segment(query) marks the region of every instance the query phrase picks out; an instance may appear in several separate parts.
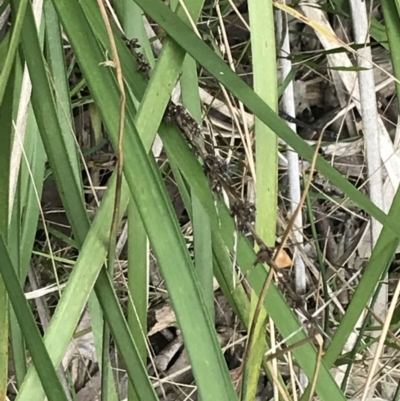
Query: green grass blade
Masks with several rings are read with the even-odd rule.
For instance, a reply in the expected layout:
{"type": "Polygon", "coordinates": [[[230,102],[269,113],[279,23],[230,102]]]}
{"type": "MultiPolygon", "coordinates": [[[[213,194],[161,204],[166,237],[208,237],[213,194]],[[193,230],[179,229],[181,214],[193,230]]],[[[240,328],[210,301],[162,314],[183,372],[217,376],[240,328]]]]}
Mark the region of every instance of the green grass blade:
{"type": "Polygon", "coordinates": [[[71,105],[68,84],[68,77],[64,57],[64,50],[62,40],[62,35],[58,18],[52,2],[47,0],[44,4],[46,30],[46,41],[47,59],[49,63],[49,69],[51,72],[51,81],[55,95],[56,106],[62,134],[65,145],[74,174],[75,178],[80,188],[82,186],[81,179],[80,164],[75,140],[74,125],[72,117],[71,105]]]}
{"type": "Polygon", "coordinates": [[[20,258],[21,278],[25,278],[27,275],[32,254],[33,246],[37,229],[39,210],[39,202],[38,197],[40,198],[42,191],[46,157],[38,129],[32,109],[30,107],[27,124],[27,128],[29,135],[25,137],[24,146],[27,158],[22,160],[20,173],[21,191],[21,212],[23,216],[21,231],[21,242],[22,244],[20,258]],[[28,169],[27,162],[30,164],[28,169]]]}
{"type": "MultiPolygon", "coordinates": [[[[0,109],[0,124],[2,131],[2,146],[0,149],[0,185],[1,189],[0,194],[0,233],[4,238],[8,239],[9,235],[9,225],[10,207],[9,203],[10,171],[11,145],[13,128],[12,123],[14,112],[13,103],[14,105],[14,88],[16,75],[15,68],[11,73],[4,92],[4,103],[0,109]]],[[[7,392],[8,368],[9,317],[8,316],[9,305],[8,296],[3,278],[0,276],[0,398],[6,398],[7,392]]]]}
{"type": "MultiPolygon", "coordinates": [[[[274,246],[276,237],[278,174],[278,138],[271,129],[259,119],[255,118],[254,130],[255,138],[255,155],[256,169],[255,196],[256,211],[255,226],[258,234],[267,246],[274,246]]],[[[277,112],[278,104],[278,89],[274,16],[272,1],[256,0],[249,2],[249,16],[252,56],[252,66],[254,81],[254,90],[273,111],[277,112]]],[[[254,329],[254,333],[250,333],[246,345],[246,359],[243,363],[243,374],[241,396],[241,400],[253,400],[256,395],[260,371],[260,367],[265,349],[265,330],[267,323],[267,311],[263,308],[259,313],[254,329]]],[[[252,327],[254,316],[258,302],[258,297],[252,292],[251,299],[251,320],[248,327],[252,327]]]]}
{"type": "MultiPolygon", "coordinates": [[[[274,246],[276,237],[277,199],[278,139],[274,132],[260,118],[255,119],[256,171],[256,231],[268,246],[274,246]]],[[[278,90],[274,22],[274,18],[272,2],[267,2],[263,0],[256,0],[249,3],[249,15],[251,32],[252,60],[254,79],[254,90],[260,97],[276,114],[278,106],[278,90]]]]}
{"type": "MultiPolygon", "coordinates": [[[[27,368],[27,362],[24,338],[13,308],[10,305],[9,312],[9,323],[10,337],[15,375],[17,384],[17,388],[19,388],[26,374],[27,368]]],[[[9,229],[8,244],[9,244],[8,249],[13,264],[16,268],[16,274],[20,282],[21,288],[23,288],[24,279],[22,277],[22,271],[20,261],[21,237],[21,226],[20,228],[21,217],[20,196],[21,188],[20,184],[17,184],[16,193],[9,229]]]]}
{"type": "MultiPolygon", "coordinates": [[[[143,363],[146,364],[147,356],[146,336],[147,330],[147,319],[149,274],[148,270],[149,264],[149,251],[147,235],[135,203],[133,201],[129,203],[128,212],[128,311],[128,323],[139,352],[142,358],[143,363]],[[136,324],[139,320],[140,324],[136,324]]],[[[122,8],[119,4],[116,9],[127,37],[129,39],[133,38],[137,39],[140,46],[140,52],[145,55],[145,58],[152,67],[155,62],[150,43],[144,26],[142,13],[139,7],[135,3],[130,0],[126,0],[122,2],[122,8]]],[[[134,387],[129,382],[128,389],[128,401],[139,401],[140,399],[135,391],[134,387]]]]}
{"type": "MultiPolygon", "coordinates": [[[[128,208],[128,289],[130,296],[128,304],[128,323],[144,364],[146,363],[147,351],[146,343],[148,298],[148,242],[145,229],[141,221],[139,213],[135,204],[131,201],[128,208]],[[136,324],[139,320],[140,325],[136,324]]],[[[133,386],[129,386],[128,393],[128,401],[139,400],[138,396],[134,390],[133,386]]]]}
{"type": "MultiPolygon", "coordinates": [[[[59,166],[52,171],[55,177],[60,193],[64,193],[76,200],[80,200],[83,206],[83,195],[80,186],[73,168],[72,169],[73,162],[70,158],[68,148],[61,135],[58,135],[60,131],[60,123],[58,119],[53,95],[48,80],[48,76],[45,67],[45,63],[40,48],[35,24],[33,18],[31,6],[28,6],[24,26],[22,30],[22,45],[26,61],[29,69],[33,87],[32,96],[32,104],[36,119],[51,166],[59,166]]],[[[78,225],[76,229],[85,233],[85,222],[87,222],[86,210],[82,207],[78,207],[76,202],[64,205],[68,215],[76,215],[78,225]]]]}
{"type": "MultiPolygon", "coordinates": [[[[206,308],[208,309],[210,316],[214,316],[214,302],[213,273],[212,236],[207,214],[204,210],[201,204],[194,194],[191,196],[192,206],[192,214],[191,218],[193,226],[194,254],[196,271],[206,304],[206,308]]],[[[199,94],[199,87],[196,64],[190,56],[184,58],[181,80],[182,100],[184,106],[198,123],[201,124],[202,117],[201,112],[201,104],[199,94]]],[[[200,7],[203,2],[198,2],[200,7]]]]}

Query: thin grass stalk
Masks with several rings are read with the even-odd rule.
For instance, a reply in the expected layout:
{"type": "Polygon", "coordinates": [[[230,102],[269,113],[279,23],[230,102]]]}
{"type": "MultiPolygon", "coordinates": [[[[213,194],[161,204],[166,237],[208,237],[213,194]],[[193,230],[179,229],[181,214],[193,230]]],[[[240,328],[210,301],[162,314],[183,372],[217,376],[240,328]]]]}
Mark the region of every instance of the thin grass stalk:
{"type": "MultiPolygon", "coordinates": [[[[64,141],[68,152],[75,179],[83,192],[83,186],[81,178],[81,173],[76,140],[73,130],[74,123],[72,116],[72,111],[70,95],[68,85],[68,77],[65,63],[63,42],[60,24],[55,10],[52,3],[48,1],[44,3],[41,0],[34,2],[33,7],[34,14],[39,33],[39,39],[42,47],[45,40],[46,55],[48,62],[49,74],[52,80],[52,85],[55,96],[59,119],[64,141]],[[40,23],[39,25],[42,10],[44,14],[44,20],[40,27],[40,23]]],[[[68,387],[66,374],[61,364],[58,368],[59,377],[67,396],[71,401],[71,395],[68,387]]],[[[48,323],[48,318],[46,315],[46,324],[43,324],[43,329],[47,331],[48,323]]],[[[58,284],[58,278],[56,278],[58,284]]]]}
{"type": "MultiPolygon", "coordinates": [[[[10,78],[5,88],[4,97],[4,102],[0,110],[0,125],[2,128],[4,144],[0,149],[0,185],[3,190],[0,193],[0,234],[8,243],[9,227],[9,182],[12,132],[13,131],[12,122],[14,113],[13,104],[13,94],[16,74],[14,67],[10,74],[10,78]]],[[[9,313],[9,303],[7,291],[2,277],[0,277],[0,398],[6,399],[7,391],[8,369],[9,313]]]]}
{"type": "MultiPolygon", "coordinates": [[[[143,363],[146,364],[147,354],[146,340],[147,328],[148,292],[149,276],[148,272],[149,258],[149,247],[146,232],[136,205],[131,201],[128,208],[128,290],[129,294],[128,311],[128,324],[131,330],[133,338],[138,347],[143,363]],[[136,325],[138,321],[141,325],[136,325]]],[[[128,383],[128,401],[139,401],[140,399],[131,383],[128,383]]]]}
{"type": "MultiPolygon", "coordinates": [[[[15,232],[16,238],[10,243],[19,244],[24,227],[20,227],[21,217],[16,215],[23,212],[19,201],[14,202],[15,192],[19,187],[19,195],[25,188],[21,182],[19,173],[20,169],[24,143],[25,134],[31,91],[31,83],[26,65],[22,67],[17,59],[15,66],[19,79],[15,82],[20,82],[21,85],[16,86],[15,91],[20,93],[17,116],[13,141],[10,169],[10,177],[9,200],[10,207],[9,213],[15,217],[11,221],[10,229],[15,232]]],[[[13,353],[14,366],[18,388],[21,384],[27,372],[26,361],[25,346],[20,326],[17,321],[13,308],[10,308],[10,332],[11,336],[10,340],[13,353]]],[[[14,259],[14,265],[19,267],[17,273],[21,283],[21,288],[24,285],[27,273],[28,264],[22,265],[14,259]]],[[[36,24],[39,28],[41,19],[43,2],[39,0],[33,3],[36,24]]],[[[26,249],[24,245],[18,251],[18,259],[24,254],[26,254],[26,249]]],[[[43,30],[40,39],[40,43],[43,47],[44,37],[43,30]]],[[[32,200],[37,203],[36,195],[32,200]]],[[[34,234],[33,230],[30,229],[32,237],[34,234]]]]}
{"type": "MultiPolygon", "coordinates": [[[[128,209],[128,319],[128,323],[142,359],[143,363],[146,364],[147,354],[146,338],[147,326],[148,293],[149,275],[149,245],[145,229],[142,222],[139,212],[134,202],[130,201],[128,209]],[[138,320],[141,325],[136,325],[138,320]]],[[[128,39],[137,39],[140,46],[138,50],[145,55],[145,58],[149,65],[154,66],[155,61],[149,41],[144,26],[142,13],[140,8],[133,1],[129,0],[123,2],[123,8],[124,12],[120,16],[125,33],[128,39]]],[[[128,401],[139,401],[140,399],[130,381],[128,384],[128,401]]]]}
{"type": "MultiPolygon", "coordinates": [[[[32,254],[31,252],[35,238],[38,220],[39,208],[36,193],[42,193],[44,166],[45,158],[32,111],[30,110],[27,124],[30,134],[25,141],[26,150],[27,154],[22,163],[20,171],[19,188],[19,195],[21,196],[20,207],[20,213],[22,217],[19,221],[21,225],[21,233],[19,255],[19,265],[21,289],[22,288],[28,271],[32,254]],[[32,165],[31,171],[34,182],[32,182],[31,177],[26,164],[27,159],[32,165]]],[[[26,362],[25,343],[18,350],[18,354],[14,354],[15,367],[18,389],[22,383],[21,378],[24,378],[26,374],[26,362]]]]}
{"type": "MultiPolygon", "coordinates": [[[[257,172],[255,192],[256,202],[256,231],[268,246],[275,246],[277,213],[277,168],[278,164],[277,143],[277,135],[258,118],[255,118],[255,133],[257,172]]],[[[277,112],[278,104],[278,93],[276,56],[273,7],[271,2],[255,0],[249,2],[249,14],[251,33],[251,39],[254,85],[254,90],[274,112],[277,112]]]]}
{"type": "Polygon", "coordinates": [[[197,198],[192,193],[193,223],[195,261],[196,273],[199,279],[205,301],[205,306],[211,318],[214,319],[214,299],[213,276],[212,240],[208,214],[204,211],[203,207],[197,198]]]}
{"type": "MultiPolygon", "coordinates": [[[[196,196],[192,192],[191,196],[192,202],[192,218],[194,241],[194,252],[196,272],[198,278],[202,289],[207,309],[212,319],[214,318],[214,301],[213,278],[213,267],[212,244],[211,230],[208,215],[203,208],[196,196]]],[[[183,72],[181,77],[182,103],[190,113],[199,125],[202,119],[198,85],[197,68],[196,62],[192,58],[187,56],[183,63],[183,72]]]]}
{"type": "MultiPolygon", "coordinates": [[[[213,321],[214,318],[213,262],[211,230],[208,215],[203,208],[196,195],[192,192],[191,195],[193,238],[194,244],[194,260],[196,272],[203,295],[205,303],[205,308],[213,321]]],[[[201,114],[201,107],[198,89],[197,66],[195,61],[191,58],[187,56],[184,61],[181,80],[182,96],[182,103],[191,114],[198,124],[201,124],[202,117],[201,114]]],[[[200,393],[199,400],[202,400],[200,393]]]]}
{"type": "MultiPolygon", "coordinates": [[[[24,288],[25,278],[22,272],[20,261],[21,239],[21,201],[20,197],[21,185],[19,182],[16,189],[16,196],[12,210],[12,214],[9,228],[8,247],[10,256],[15,267],[17,276],[20,282],[21,288],[24,288]]],[[[27,372],[25,345],[24,339],[14,310],[10,304],[9,312],[10,312],[9,318],[10,340],[12,351],[15,375],[18,389],[20,387],[27,372]]]]}
{"type": "Polygon", "coordinates": [[[101,373],[101,378],[105,383],[101,382],[101,394],[110,401],[118,401],[117,386],[114,379],[113,368],[109,360],[108,356],[110,353],[109,347],[105,360],[103,359],[106,353],[104,350],[105,326],[107,323],[98,298],[93,290],[89,296],[87,303],[88,311],[90,315],[90,319],[93,335],[96,356],[98,361],[100,361],[99,365],[99,369],[101,373]]]}
{"type": "MultiPolygon", "coordinates": [[[[256,117],[254,126],[256,154],[256,177],[255,188],[256,218],[255,222],[257,233],[267,246],[275,246],[277,213],[277,169],[278,165],[277,138],[273,131],[256,117]]],[[[272,2],[254,0],[249,2],[249,16],[251,36],[252,61],[254,85],[254,91],[270,106],[272,110],[277,111],[278,101],[276,53],[275,43],[274,16],[272,2]]],[[[250,347],[249,359],[244,361],[243,383],[241,394],[241,400],[253,400],[256,395],[260,367],[265,349],[264,342],[267,315],[266,311],[261,311],[256,326],[248,325],[255,328],[254,335],[250,332],[246,347],[250,347]]],[[[252,292],[251,304],[253,310],[251,314],[252,318],[258,303],[256,295],[252,292]]],[[[278,397],[278,389],[274,384],[274,396],[278,397]]],[[[274,328],[271,320],[271,335],[273,336],[274,328]]]]}
{"type": "MultiPolygon", "coordinates": [[[[20,241],[21,246],[19,250],[19,267],[21,288],[24,285],[27,275],[29,267],[38,224],[39,209],[38,194],[42,193],[43,180],[45,161],[45,156],[32,110],[30,109],[28,113],[27,129],[30,134],[25,139],[23,152],[25,152],[20,170],[18,185],[19,189],[20,205],[20,212],[21,217],[19,220],[21,234],[20,241]]],[[[26,374],[26,361],[25,344],[19,346],[18,353],[14,353],[14,362],[18,389],[22,383],[21,378],[24,378],[26,374]]]]}
{"type": "MultiPolygon", "coordinates": [[[[301,198],[301,192],[299,164],[299,156],[293,149],[288,148],[287,154],[289,181],[289,190],[291,215],[294,215],[301,198]]],[[[288,56],[290,54],[289,31],[287,17],[282,11],[277,11],[280,23],[278,32],[280,32],[280,40],[282,46],[279,52],[280,54],[279,64],[281,68],[281,78],[282,84],[288,77],[292,70],[292,62],[288,56]]],[[[303,294],[306,288],[305,267],[300,252],[295,252],[294,260],[296,283],[296,290],[299,294],[303,294]]],[[[292,117],[296,117],[293,81],[291,79],[282,95],[281,103],[283,111],[292,117]]],[[[303,221],[302,217],[302,213],[298,213],[296,219],[294,226],[293,236],[297,245],[298,249],[302,248],[303,239],[302,232],[303,221]]],[[[292,123],[288,122],[288,126],[296,132],[296,125],[292,123]]]]}
{"type": "Polygon", "coordinates": [[[21,227],[21,242],[24,246],[21,249],[20,259],[21,267],[21,279],[26,277],[29,269],[33,246],[36,234],[38,224],[39,208],[38,198],[42,192],[45,163],[46,157],[40,137],[34,115],[31,108],[29,108],[27,125],[30,135],[25,138],[24,147],[25,156],[22,163],[20,170],[21,196],[22,200],[21,205],[21,212],[23,216],[21,227]]]}
{"type": "MultiPolygon", "coordinates": [[[[119,211],[121,200],[122,179],[124,158],[123,147],[123,143],[125,131],[125,118],[126,98],[122,72],[121,65],[108,15],[102,0],[99,0],[98,3],[103,19],[110,42],[110,46],[112,50],[112,59],[116,74],[116,79],[118,84],[120,100],[118,136],[118,153],[116,189],[113,214],[110,231],[110,238],[108,254],[108,272],[113,281],[115,266],[115,254],[116,242],[119,219],[119,211]]],[[[103,334],[102,365],[102,390],[101,397],[102,401],[106,401],[110,400],[109,393],[114,391],[110,388],[112,383],[110,354],[110,329],[106,321],[104,321],[103,334]]]]}
{"type": "MultiPolygon", "coordinates": [[[[103,353],[103,343],[104,317],[98,299],[93,291],[89,297],[87,304],[88,308],[93,335],[94,344],[96,356],[98,361],[101,361],[103,353]]],[[[102,123],[99,112],[95,104],[91,103],[89,106],[89,113],[93,131],[93,139],[95,147],[101,145],[103,141],[102,123]]],[[[112,368],[109,363],[106,367],[107,371],[105,375],[108,376],[108,388],[103,391],[107,391],[107,395],[110,400],[116,401],[118,397],[117,395],[112,368]]],[[[95,191],[91,192],[98,207],[99,205],[99,201],[95,191]]],[[[88,172],[89,182],[91,185],[91,177],[88,172]]],[[[100,373],[103,370],[101,362],[100,365],[100,373]]]]}
{"type": "MultiPolygon", "coordinates": [[[[9,174],[9,188],[7,193],[9,197],[8,205],[9,209],[9,223],[7,243],[9,247],[10,256],[16,269],[16,273],[21,283],[21,288],[23,287],[25,280],[19,263],[20,255],[21,228],[20,225],[21,220],[20,209],[21,204],[19,199],[12,199],[11,192],[13,183],[18,182],[19,168],[13,169],[13,167],[21,161],[19,157],[12,152],[8,160],[10,164],[8,168],[9,174]]],[[[10,304],[9,317],[10,345],[12,350],[15,372],[18,379],[18,385],[20,385],[26,373],[26,363],[25,346],[23,338],[14,310],[10,304]]],[[[14,99],[18,98],[20,92],[22,87],[22,66],[18,59],[16,59],[13,73],[14,83],[14,99]]],[[[14,122],[13,125],[10,140],[13,140],[13,148],[11,152],[14,150],[14,146],[18,139],[14,133],[14,122]]],[[[18,114],[17,108],[19,103],[15,99],[12,113],[13,117],[18,114]]],[[[18,193],[21,189],[21,186],[17,184],[16,189],[18,193]]]]}

